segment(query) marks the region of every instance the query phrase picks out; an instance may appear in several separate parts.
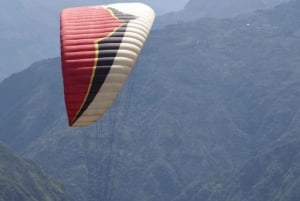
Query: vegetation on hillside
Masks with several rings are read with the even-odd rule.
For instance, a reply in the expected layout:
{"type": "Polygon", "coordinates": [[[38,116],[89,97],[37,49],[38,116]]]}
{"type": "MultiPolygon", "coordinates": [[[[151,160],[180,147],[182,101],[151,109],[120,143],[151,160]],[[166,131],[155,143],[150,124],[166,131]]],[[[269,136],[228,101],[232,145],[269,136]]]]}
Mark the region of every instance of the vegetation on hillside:
{"type": "Polygon", "coordinates": [[[209,201],[221,200],[226,201],[250,201],[254,200],[261,201],[267,200],[278,201],[298,201],[300,196],[299,187],[300,189],[300,142],[299,140],[275,148],[268,152],[250,159],[244,166],[237,170],[222,176],[219,180],[203,184],[196,183],[192,185],[184,191],[182,193],[175,201],[187,201],[185,200],[196,201],[202,200],[209,201]]]}
{"type": "MultiPolygon", "coordinates": [[[[163,29],[152,31],[138,64],[131,103],[132,107],[128,117],[128,128],[122,136],[116,136],[116,141],[122,145],[116,151],[121,157],[114,169],[118,171],[115,178],[114,199],[125,201],[150,201],[171,200],[181,195],[182,191],[189,192],[188,188],[194,184],[212,186],[216,192],[224,187],[209,182],[223,178],[223,174],[239,169],[252,158],[299,139],[300,118],[299,114],[300,104],[299,100],[300,92],[300,23],[300,0],[270,10],[226,20],[203,19],[190,23],[171,25],[163,29]]],[[[86,184],[87,180],[83,140],[88,133],[94,133],[96,125],[89,128],[68,128],[63,100],[60,66],[60,58],[55,58],[35,63],[28,69],[5,80],[0,84],[1,102],[0,107],[1,113],[0,138],[7,143],[61,179],[75,199],[83,201],[87,198],[88,191],[86,184]]],[[[238,195],[244,195],[241,188],[238,195]]]]}
{"type": "Polygon", "coordinates": [[[25,160],[20,157],[4,144],[0,142],[0,200],[3,201],[69,201],[71,200],[66,194],[61,184],[59,184],[57,180],[47,174],[32,162],[25,160]]]}

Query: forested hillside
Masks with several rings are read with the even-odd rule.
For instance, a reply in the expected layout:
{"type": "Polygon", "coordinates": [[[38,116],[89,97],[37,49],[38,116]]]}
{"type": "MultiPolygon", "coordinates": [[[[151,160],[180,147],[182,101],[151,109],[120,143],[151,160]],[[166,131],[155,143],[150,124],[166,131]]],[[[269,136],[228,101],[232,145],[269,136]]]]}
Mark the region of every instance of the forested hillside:
{"type": "Polygon", "coordinates": [[[222,175],[222,177],[207,183],[195,183],[188,188],[175,200],[178,201],[197,201],[201,200],[212,201],[218,200],[231,201],[244,201],[261,200],[284,201],[298,201],[300,197],[300,158],[299,154],[300,142],[298,139],[297,141],[285,144],[285,145],[277,147],[269,152],[260,155],[250,160],[242,167],[238,170],[222,175]]]}
{"type": "MultiPolygon", "coordinates": [[[[151,33],[140,58],[134,76],[134,89],[132,93],[131,109],[128,118],[128,127],[122,135],[117,135],[115,139],[118,144],[114,157],[119,157],[119,161],[115,165],[113,200],[132,201],[148,201],[171,200],[179,197],[195,184],[200,185],[224,177],[224,169],[227,174],[239,168],[243,174],[243,167],[255,170],[256,166],[247,165],[249,160],[263,153],[275,151],[278,155],[285,149],[276,149],[299,139],[300,118],[299,114],[300,100],[300,1],[298,0],[277,7],[269,11],[261,11],[251,15],[241,16],[231,19],[200,19],[194,22],[171,25],[151,33]]],[[[60,57],[37,62],[27,69],[4,80],[0,85],[1,100],[0,109],[0,138],[17,150],[63,180],[68,190],[76,200],[86,201],[88,192],[86,160],[84,140],[88,134],[96,133],[96,125],[86,128],[68,128],[63,100],[62,84],[60,66],[60,57]]],[[[97,124],[109,126],[110,120],[97,124]]],[[[238,195],[244,195],[242,189],[238,189],[238,195]]],[[[230,192],[236,188],[225,188],[230,192]]],[[[289,154],[298,150],[290,149],[289,154]]],[[[233,182],[232,187],[238,184],[233,182]]],[[[96,148],[91,150],[97,152],[96,148]]]]}
{"type": "Polygon", "coordinates": [[[30,162],[25,160],[20,157],[14,152],[2,143],[0,143],[0,200],[3,201],[68,201],[72,201],[65,193],[62,185],[57,182],[54,178],[48,175],[37,166],[30,162]]]}

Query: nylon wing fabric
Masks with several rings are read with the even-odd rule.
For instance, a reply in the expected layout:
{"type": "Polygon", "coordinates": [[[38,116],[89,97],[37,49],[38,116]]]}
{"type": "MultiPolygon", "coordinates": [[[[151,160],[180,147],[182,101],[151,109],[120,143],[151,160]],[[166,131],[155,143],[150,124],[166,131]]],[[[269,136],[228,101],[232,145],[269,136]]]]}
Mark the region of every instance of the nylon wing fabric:
{"type": "Polygon", "coordinates": [[[64,87],[65,102],[70,126],[86,126],[94,122],[98,119],[109,109],[122,87],[133,67],[152,25],[154,18],[154,12],[151,8],[144,4],[138,3],[121,3],[102,6],[90,6],[64,9],[61,14],[61,50],[62,68],[64,87]]]}

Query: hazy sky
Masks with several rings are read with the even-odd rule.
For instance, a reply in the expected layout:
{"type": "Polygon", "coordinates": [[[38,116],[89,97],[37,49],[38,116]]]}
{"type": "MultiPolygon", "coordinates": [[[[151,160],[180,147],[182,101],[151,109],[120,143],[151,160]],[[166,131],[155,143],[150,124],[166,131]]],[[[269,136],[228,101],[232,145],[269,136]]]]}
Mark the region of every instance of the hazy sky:
{"type": "Polygon", "coordinates": [[[20,4],[24,7],[39,8],[43,8],[48,7],[51,11],[51,8],[59,8],[76,6],[85,5],[108,4],[112,3],[129,2],[142,2],[147,4],[154,8],[154,9],[158,15],[172,11],[183,9],[189,0],[137,0],[139,1],[131,0],[53,0],[49,1],[31,0],[30,2],[27,0],[13,0],[16,1],[20,6],[20,4]]]}
{"type": "MultiPolygon", "coordinates": [[[[183,9],[186,4],[187,4],[188,0],[139,0],[139,2],[143,2],[146,3],[151,6],[156,10],[157,14],[161,14],[167,12],[183,9]]],[[[113,0],[114,1],[108,0],[104,0],[109,3],[110,2],[122,2],[122,0],[113,0]]],[[[130,1],[131,0],[127,0],[129,3],[130,1]]],[[[123,0],[125,3],[125,1],[123,0]]]]}

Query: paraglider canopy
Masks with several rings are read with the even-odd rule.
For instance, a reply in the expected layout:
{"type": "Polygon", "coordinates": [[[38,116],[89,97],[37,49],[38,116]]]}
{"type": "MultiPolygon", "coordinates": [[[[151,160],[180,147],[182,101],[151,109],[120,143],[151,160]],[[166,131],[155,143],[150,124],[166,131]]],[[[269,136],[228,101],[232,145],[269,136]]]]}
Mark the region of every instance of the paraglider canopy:
{"type": "Polygon", "coordinates": [[[110,107],[118,94],[131,71],[136,61],[140,51],[147,37],[153,22],[155,16],[154,12],[149,6],[139,3],[120,3],[118,4],[80,7],[64,9],[61,14],[61,55],[65,102],[70,126],[86,126],[94,122],[102,116],[110,107]]]}

